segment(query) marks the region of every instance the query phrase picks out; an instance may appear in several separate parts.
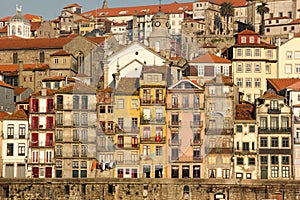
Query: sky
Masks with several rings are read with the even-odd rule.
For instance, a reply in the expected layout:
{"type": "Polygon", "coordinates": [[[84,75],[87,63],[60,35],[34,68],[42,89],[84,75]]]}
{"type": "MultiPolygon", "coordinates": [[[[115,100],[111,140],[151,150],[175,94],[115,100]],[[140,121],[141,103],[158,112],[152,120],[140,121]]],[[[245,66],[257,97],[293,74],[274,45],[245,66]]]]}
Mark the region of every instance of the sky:
{"type": "MultiPolygon", "coordinates": [[[[60,15],[60,11],[66,6],[73,3],[76,3],[82,6],[83,13],[98,8],[102,7],[103,0],[8,0],[0,0],[0,18],[8,16],[13,16],[16,11],[16,5],[22,6],[22,14],[31,14],[41,16],[46,20],[51,20],[55,18],[60,15]]],[[[107,0],[109,7],[124,7],[133,6],[148,5],[152,5],[159,4],[159,0],[107,0]]],[[[161,0],[162,4],[166,4],[174,2],[175,0],[161,0]]],[[[189,2],[193,2],[193,0],[176,0],[178,3],[189,2]]]]}

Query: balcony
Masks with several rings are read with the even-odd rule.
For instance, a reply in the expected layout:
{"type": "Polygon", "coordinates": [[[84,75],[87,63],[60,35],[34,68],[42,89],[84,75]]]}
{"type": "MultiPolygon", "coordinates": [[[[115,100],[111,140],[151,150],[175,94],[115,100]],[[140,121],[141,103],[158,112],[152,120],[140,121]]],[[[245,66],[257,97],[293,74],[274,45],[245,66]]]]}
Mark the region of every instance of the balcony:
{"type": "Polygon", "coordinates": [[[196,139],[191,140],[193,139],[190,140],[190,145],[193,146],[201,146],[203,144],[203,140],[202,139],[194,140],[196,139]]]}
{"type": "Polygon", "coordinates": [[[208,154],[232,154],[233,152],[233,148],[227,147],[205,147],[205,153],[208,154]]]}
{"type": "Polygon", "coordinates": [[[268,114],[281,114],[281,109],[277,108],[269,108],[268,110],[268,114]]]}
{"type": "Polygon", "coordinates": [[[140,161],[138,160],[124,160],[120,161],[116,161],[117,165],[139,165],[140,161]]]}
{"type": "Polygon", "coordinates": [[[203,126],[203,121],[190,121],[190,128],[195,129],[201,129],[203,126]]]}
{"type": "Polygon", "coordinates": [[[288,149],[279,148],[280,147],[276,148],[260,148],[259,150],[259,154],[290,154],[292,153],[291,148],[286,148],[288,149]]]}
{"type": "Polygon", "coordinates": [[[118,150],[123,150],[121,149],[126,150],[138,150],[139,148],[139,144],[126,143],[124,144],[116,144],[116,146],[118,150]]]}
{"type": "Polygon", "coordinates": [[[168,142],[169,146],[180,146],[181,144],[181,140],[175,139],[171,140],[173,139],[169,139],[168,142]]]}
{"type": "Polygon", "coordinates": [[[236,149],[235,147],[234,152],[235,150],[235,154],[242,155],[248,155],[255,154],[258,152],[256,150],[252,150],[248,149],[250,150],[236,149]]]}
{"type": "Polygon", "coordinates": [[[217,128],[206,128],[205,131],[206,134],[209,135],[232,135],[233,133],[233,128],[222,128],[224,129],[220,128],[219,129],[217,128]]]}
{"type": "Polygon", "coordinates": [[[258,133],[289,133],[291,132],[291,128],[258,128],[258,133]]]}
{"type": "Polygon", "coordinates": [[[180,120],[178,121],[168,121],[168,127],[171,128],[179,128],[181,125],[181,121],[180,120]]]}
{"type": "Polygon", "coordinates": [[[134,127],[130,126],[132,127],[122,127],[121,129],[126,133],[139,133],[140,129],[139,127],[134,127]]]}
{"type": "Polygon", "coordinates": [[[165,117],[157,118],[146,118],[142,116],[141,115],[140,121],[141,119],[140,123],[143,124],[164,124],[166,123],[166,119],[165,117]]]}
{"type": "Polygon", "coordinates": [[[165,99],[141,99],[141,105],[165,105],[165,99]]]}
{"type": "Polygon", "coordinates": [[[140,138],[140,143],[143,144],[164,144],[166,141],[166,137],[148,137],[146,138],[140,138]]]}
{"type": "Polygon", "coordinates": [[[203,157],[199,155],[195,156],[189,156],[183,155],[179,157],[174,156],[174,157],[169,156],[169,163],[192,163],[190,162],[195,163],[202,163],[203,161],[203,157]]]}

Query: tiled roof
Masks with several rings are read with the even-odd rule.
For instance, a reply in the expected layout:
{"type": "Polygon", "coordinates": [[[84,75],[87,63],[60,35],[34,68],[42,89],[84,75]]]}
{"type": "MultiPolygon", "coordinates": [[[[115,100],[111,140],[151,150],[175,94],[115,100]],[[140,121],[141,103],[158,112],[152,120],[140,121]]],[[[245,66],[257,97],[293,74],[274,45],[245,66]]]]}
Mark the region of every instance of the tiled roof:
{"type": "MultiPolygon", "coordinates": [[[[156,13],[160,10],[158,5],[148,5],[146,6],[138,6],[128,7],[108,8],[103,8],[90,11],[83,13],[83,15],[92,16],[102,17],[123,16],[141,15],[145,15],[146,12],[148,16],[156,13]]],[[[193,9],[193,3],[191,2],[186,3],[182,3],[172,2],[174,3],[166,4],[162,4],[161,7],[161,11],[167,14],[172,13],[182,13],[186,10],[187,11],[192,11],[193,9]]]]}
{"type": "Polygon", "coordinates": [[[0,29],[0,33],[7,33],[7,26],[4,26],[4,27],[0,29]]]}
{"type": "Polygon", "coordinates": [[[249,104],[237,104],[236,107],[236,115],[235,120],[254,120],[253,113],[254,109],[253,105],[249,104]]]}
{"type": "Polygon", "coordinates": [[[300,82],[300,79],[292,78],[267,78],[266,80],[273,86],[276,91],[277,92],[281,91],[281,90],[286,88],[291,85],[295,83],[300,82]]]}
{"type": "MultiPolygon", "coordinates": [[[[3,64],[1,65],[0,63],[0,72],[14,72],[18,71],[18,64],[3,64]]],[[[48,68],[50,64],[40,63],[38,64],[38,68],[36,68],[36,64],[23,64],[23,70],[29,71],[32,70],[37,69],[41,69],[48,68]]]]}
{"type": "Polygon", "coordinates": [[[49,56],[68,56],[72,54],[70,53],[69,53],[64,50],[60,50],[60,51],[55,52],[49,56]]]}
{"type": "Polygon", "coordinates": [[[11,17],[12,16],[8,16],[1,18],[0,21],[3,22],[8,22],[8,21],[11,17]]]}
{"type": "MultiPolygon", "coordinates": [[[[54,96],[55,92],[55,90],[51,89],[46,89],[46,96],[54,96]]],[[[39,90],[35,92],[30,96],[34,96],[34,97],[38,96],[42,96],[42,92],[43,91],[39,90]]]]}
{"type": "Polygon", "coordinates": [[[137,78],[122,77],[118,83],[116,90],[116,94],[122,94],[135,95],[139,88],[139,79],[137,78]]]}
{"type": "Polygon", "coordinates": [[[189,76],[190,75],[191,76],[198,76],[198,70],[196,66],[191,65],[189,66],[190,72],[189,76]]]}
{"type": "MultiPolygon", "coordinates": [[[[62,81],[66,79],[66,77],[64,76],[54,76],[52,77],[45,78],[41,81],[47,82],[45,81],[62,81]]],[[[71,77],[68,77],[67,81],[68,79],[68,81],[75,82],[75,79],[71,77]]]]}
{"type": "Polygon", "coordinates": [[[22,38],[17,39],[9,37],[8,37],[1,39],[0,46],[0,50],[13,49],[25,49],[23,48],[30,49],[37,48],[41,49],[46,48],[62,48],[62,47],[73,39],[73,37],[53,38],[44,38],[24,39],[20,39],[22,38]]]}
{"type": "Polygon", "coordinates": [[[41,21],[41,16],[34,15],[30,14],[24,14],[23,17],[28,20],[31,21],[32,21],[36,20],[41,21]]]}
{"type": "Polygon", "coordinates": [[[10,115],[5,117],[4,119],[13,120],[27,120],[28,118],[28,117],[25,111],[21,109],[22,110],[18,110],[14,112],[14,113],[10,115]]]}
{"type": "Polygon", "coordinates": [[[162,74],[162,79],[165,80],[166,80],[169,70],[169,67],[162,65],[164,66],[143,66],[142,70],[141,75],[145,73],[157,73],[162,74]]]}
{"type": "Polygon", "coordinates": [[[104,42],[108,37],[109,36],[104,36],[100,37],[87,37],[87,39],[97,44],[100,44],[104,42]]]}
{"type": "Polygon", "coordinates": [[[31,22],[31,28],[30,26],[31,31],[36,31],[39,27],[40,29],[41,23],[41,22],[31,22]]]}
{"type": "Polygon", "coordinates": [[[208,53],[204,55],[203,55],[193,59],[194,60],[188,61],[191,63],[231,63],[231,61],[227,59],[217,56],[213,54],[208,53]]]}
{"type": "Polygon", "coordinates": [[[281,16],[283,17],[276,17],[265,19],[266,20],[275,20],[286,19],[290,19],[290,18],[286,16],[281,16]]]}
{"type": "Polygon", "coordinates": [[[30,98],[30,97],[27,98],[21,101],[16,102],[16,104],[29,104],[30,98]]]}
{"type": "Polygon", "coordinates": [[[287,88],[295,91],[300,91],[300,81],[297,82],[293,84],[288,86],[287,88]]]}
{"type": "Polygon", "coordinates": [[[19,95],[28,89],[30,88],[26,87],[28,88],[19,87],[15,87],[14,90],[14,95],[19,95]]]}
{"type": "Polygon", "coordinates": [[[277,93],[273,90],[269,89],[270,90],[265,91],[262,98],[267,99],[282,99],[285,97],[275,94],[277,93]]]}
{"type": "Polygon", "coordinates": [[[73,7],[82,8],[82,6],[76,3],[72,3],[74,4],[70,4],[64,7],[64,9],[72,8],[73,7]]]}
{"type": "MultiPolygon", "coordinates": [[[[226,76],[222,74],[221,77],[222,83],[228,85],[233,85],[233,82],[232,77],[228,76],[226,76]]],[[[217,77],[214,77],[213,79],[206,81],[206,83],[211,84],[213,84],[217,82],[217,77]]]]}
{"type": "Polygon", "coordinates": [[[6,117],[10,115],[9,113],[0,111],[0,120],[2,120],[6,117]]]}
{"type": "Polygon", "coordinates": [[[0,87],[4,87],[14,89],[14,87],[2,81],[0,81],[0,87]]]}
{"type": "Polygon", "coordinates": [[[290,22],[289,24],[300,24],[300,19],[298,19],[300,18],[296,19],[290,22]]]}
{"type": "Polygon", "coordinates": [[[259,34],[251,30],[247,29],[245,30],[244,30],[238,33],[238,35],[259,35],[259,34]]]}
{"type": "Polygon", "coordinates": [[[229,2],[232,3],[233,8],[234,7],[238,7],[247,6],[247,0],[197,0],[197,2],[210,2],[215,4],[220,5],[225,2],[229,2]]]}
{"type": "Polygon", "coordinates": [[[75,82],[75,83],[70,84],[67,86],[63,87],[56,91],[56,93],[69,93],[73,94],[74,93],[91,94],[96,93],[96,89],[79,82],[75,82]]]}

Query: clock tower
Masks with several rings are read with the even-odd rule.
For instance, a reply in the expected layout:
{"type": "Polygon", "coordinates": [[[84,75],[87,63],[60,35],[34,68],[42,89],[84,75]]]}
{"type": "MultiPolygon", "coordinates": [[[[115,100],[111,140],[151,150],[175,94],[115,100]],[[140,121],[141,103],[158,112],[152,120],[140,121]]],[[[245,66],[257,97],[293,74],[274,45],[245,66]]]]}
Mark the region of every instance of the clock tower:
{"type": "Polygon", "coordinates": [[[166,54],[170,53],[171,45],[171,38],[169,32],[170,26],[169,19],[168,15],[162,12],[160,8],[158,12],[153,16],[152,21],[152,32],[150,33],[149,40],[149,47],[154,49],[156,51],[161,53],[166,54]]]}

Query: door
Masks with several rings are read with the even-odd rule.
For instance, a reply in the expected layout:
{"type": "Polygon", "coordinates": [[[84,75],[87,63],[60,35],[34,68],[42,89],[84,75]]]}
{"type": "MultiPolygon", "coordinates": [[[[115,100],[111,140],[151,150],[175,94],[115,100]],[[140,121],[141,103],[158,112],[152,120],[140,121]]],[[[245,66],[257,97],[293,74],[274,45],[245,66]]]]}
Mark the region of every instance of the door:
{"type": "Polygon", "coordinates": [[[14,165],[12,164],[6,164],[5,169],[5,177],[8,178],[14,178],[14,165]]]}
{"type": "Polygon", "coordinates": [[[267,179],[268,178],[267,167],[266,166],[262,166],[261,169],[261,179],[267,179]]]}
{"type": "Polygon", "coordinates": [[[25,164],[18,164],[17,167],[17,178],[25,178],[25,164]]]}

